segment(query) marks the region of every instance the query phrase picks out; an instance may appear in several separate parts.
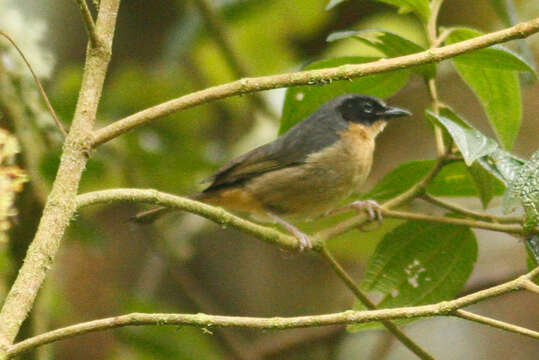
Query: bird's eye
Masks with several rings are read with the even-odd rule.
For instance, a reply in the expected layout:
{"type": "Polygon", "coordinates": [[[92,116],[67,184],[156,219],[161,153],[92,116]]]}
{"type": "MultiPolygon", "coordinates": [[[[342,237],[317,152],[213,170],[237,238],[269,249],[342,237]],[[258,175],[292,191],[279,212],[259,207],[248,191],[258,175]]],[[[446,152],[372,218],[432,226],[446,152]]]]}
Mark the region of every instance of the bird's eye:
{"type": "Polygon", "coordinates": [[[363,111],[367,113],[372,113],[374,111],[374,107],[372,103],[364,103],[363,106],[363,111]]]}

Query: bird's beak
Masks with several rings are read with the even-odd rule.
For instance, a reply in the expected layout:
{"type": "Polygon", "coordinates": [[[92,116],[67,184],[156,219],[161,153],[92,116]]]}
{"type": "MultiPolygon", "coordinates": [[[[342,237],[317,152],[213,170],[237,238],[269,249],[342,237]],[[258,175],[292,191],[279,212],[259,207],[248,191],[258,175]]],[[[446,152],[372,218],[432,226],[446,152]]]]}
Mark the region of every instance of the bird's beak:
{"type": "Polygon", "coordinates": [[[409,116],[413,114],[409,111],[398,107],[394,107],[388,106],[385,110],[381,115],[382,117],[387,118],[393,118],[398,117],[409,116]]]}

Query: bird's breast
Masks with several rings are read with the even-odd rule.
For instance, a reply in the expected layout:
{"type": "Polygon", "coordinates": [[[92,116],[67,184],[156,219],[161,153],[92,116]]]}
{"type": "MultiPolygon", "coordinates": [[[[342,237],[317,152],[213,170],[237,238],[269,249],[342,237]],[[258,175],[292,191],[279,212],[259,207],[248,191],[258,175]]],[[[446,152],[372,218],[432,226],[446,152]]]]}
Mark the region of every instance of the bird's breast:
{"type": "Polygon", "coordinates": [[[322,168],[334,184],[344,187],[349,187],[350,192],[361,185],[366,181],[372,165],[373,154],[375,146],[374,137],[369,128],[363,125],[351,123],[347,129],[339,133],[340,140],[319,152],[312,155],[307,159],[307,163],[314,168],[322,168]]]}

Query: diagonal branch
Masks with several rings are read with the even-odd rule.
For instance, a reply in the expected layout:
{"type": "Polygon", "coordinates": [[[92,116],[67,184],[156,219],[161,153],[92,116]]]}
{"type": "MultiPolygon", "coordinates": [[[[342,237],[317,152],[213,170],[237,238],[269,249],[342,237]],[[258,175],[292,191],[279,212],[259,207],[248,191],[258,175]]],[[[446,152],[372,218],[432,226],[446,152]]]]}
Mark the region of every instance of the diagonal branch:
{"type": "Polygon", "coordinates": [[[527,336],[532,338],[539,339],[539,332],[535,331],[519,326],[497,320],[484,316],[478,315],[461,309],[457,309],[454,313],[456,317],[475,322],[493,327],[527,336]]]}
{"type": "Polygon", "coordinates": [[[494,215],[484,212],[474,211],[463,207],[457,204],[449,202],[433,196],[425,192],[420,198],[430,203],[440,207],[475,219],[484,220],[491,222],[502,223],[518,223],[522,222],[522,216],[500,216],[494,215]]]}
{"type": "Polygon", "coordinates": [[[539,17],[530,21],[502,30],[457,43],[405,56],[389,59],[383,59],[369,63],[353,65],[344,65],[338,67],[251,78],[246,78],[225,84],[212,87],[177,98],[146,109],[122,119],[96,131],[93,141],[94,148],[134,128],[157,118],[165,116],[177,111],[219,99],[253,92],[300,85],[318,85],[337,80],[349,80],[354,78],[396,70],[429,63],[437,62],[468,52],[511,40],[527,37],[539,31],[539,17]]]}
{"type": "MultiPolygon", "coordinates": [[[[341,279],[345,283],[348,288],[352,290],[358,300],[369,310],[375,310],[376,306],[360,288],[347,272],[342,267],[329,252],[325,246],[322,246],[320,253],[323,258],[328,262],[334,271],[341,279]]],[[[384,327],[390,332],[404,345],[422,359],[430,359],[434,360],[435,359],[410,338],[393,322],[389,320],[380,321],[384,327]]]]}
{"type": "Polygon", "coordinates": [[[93,18],[89,8],[85,0],[76,0],[82,17],[89,40],[91,47],[96,47],[99,43],[99,38],[97,35],[93,18]]]}
{"type": "MultiPolygon", "coordinates": [[[[232,327],[241,327],[261,329],[285,329],[345,324],[356,324],[377,321],[437,316],[455,316],[457,311],[462,308],[496,296],[523,289],[524,282],[532,279],[539,274],[539,266],[532,271],[506,283],[450,301],[446,301],[431,305],[363,311],[346,311],[338,313],[321,315],[292,317],[286,318],[280,317],[264,318],[225,316],[201,314],[157,314],[135,313],[86,322],[58,329],[25,340],[8,347],[7,357],[13,357],[36,347],[53,342],[92,332],[128,326],[153,325],[190,325],[205,328],[213,326],[232,327]]],[[[539,339],[539,333],[518,327],[511,329],[520,334],[539,339]]],[[[508,327],[495,326],[504,329],[508,327]]]]}
{"type": "Polygon", "coordinates": [[[205,204],[197,201],[153,190],[129,189],[112,189],[108,190],[90,192],[77,196],[77,208],[79,209],[86,206],[115,201],[137,201],[179,209],[199,215],[213,221],[222,226],[235,228],[269,243],[273,244],[286,249],[300,249],[296,238],[285,234],[273,228],[257,224],[234,215],[224,209],[205,204]]]}
{"type": "Polygon", "coordinates": [[[28,68],[31,74],[46,105],[46,106],[59,130],[65,138],[67,136],[67,132],[64,128],[49,100],[43,87],[38,77],[24,54],[12,38],[3,31],[0,30],[0,35],[4,37],[12,44],[19,54],[28,68]]]}

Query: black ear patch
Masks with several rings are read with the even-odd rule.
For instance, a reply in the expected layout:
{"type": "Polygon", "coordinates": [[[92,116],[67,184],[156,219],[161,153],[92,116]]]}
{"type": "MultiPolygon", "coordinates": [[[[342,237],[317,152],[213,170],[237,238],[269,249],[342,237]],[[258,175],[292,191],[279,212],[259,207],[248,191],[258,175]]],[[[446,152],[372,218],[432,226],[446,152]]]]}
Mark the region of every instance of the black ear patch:
{"type": "Polygon", "coordinates": [[[370,125],[380,118],[380,115],[385,111],[385,105],[378,100],[370,97],[362,96],[355,96],[343,100],[343,101],[337,108],[338,111],[344,119],[348,121],[370,125]]]}

